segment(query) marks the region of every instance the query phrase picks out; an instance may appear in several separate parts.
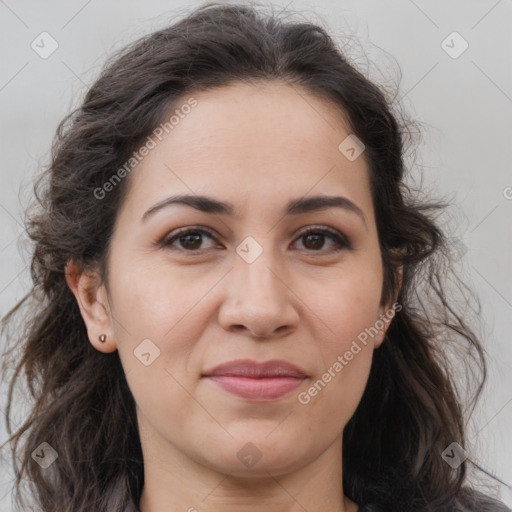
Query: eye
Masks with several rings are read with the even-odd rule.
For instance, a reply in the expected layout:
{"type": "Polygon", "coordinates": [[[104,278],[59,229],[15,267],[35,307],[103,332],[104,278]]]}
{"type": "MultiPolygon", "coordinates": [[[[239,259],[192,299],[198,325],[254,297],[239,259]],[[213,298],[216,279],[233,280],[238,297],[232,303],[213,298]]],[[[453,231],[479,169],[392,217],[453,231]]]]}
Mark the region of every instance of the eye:
{"type": "MultiPolygon", "coordinates": [[[[313,227],[308,229],[300,234],[297,240],[301,239],[305,241],[306,250],[317,252],[321,251],[325,243],[326,238],[330,239],[334,246],[333,251],[339,251],[343,249],[351,249],[352,247],[348,239],[336,231],[326,228],[317,228],[313,227]]],[[[215,241],[215,236],[210,231],[203,228],[195,227],[187,227],[179,230],[172,235],[163,239],[159,245],[166,247],[173,247],[177,241],[185,251],[190,253],[199,252],[203,235],[215,241]]],[[[180,248],[174,247],[173,248],[180,250],[180,248]]]]}
{"type": "Polygon", "coordinates": [[[201,243],[201,237],[205,235],[212,240],[214,239],[213,234],[206,230],[201,228],[183,228],[173,235],[162,240],[161,245],[167,247],[173,245],[176,240],[178,241],[187,252],[193,252],[198,250],[201,243]]]}
{"type": "Polygon", "coordinates": [[[352,247],[348,239],[336,231],[326,228],[317,228],[313,227],[306,230],[299,235],[299,239],[307,241],[305,245],[309,245],[309,248],[314,251],[320,251],[324,245],[325,238],[329,238],[334,243],[335,247],[332,251],[339,251],[343,249],[351,249],[352,247]]]}

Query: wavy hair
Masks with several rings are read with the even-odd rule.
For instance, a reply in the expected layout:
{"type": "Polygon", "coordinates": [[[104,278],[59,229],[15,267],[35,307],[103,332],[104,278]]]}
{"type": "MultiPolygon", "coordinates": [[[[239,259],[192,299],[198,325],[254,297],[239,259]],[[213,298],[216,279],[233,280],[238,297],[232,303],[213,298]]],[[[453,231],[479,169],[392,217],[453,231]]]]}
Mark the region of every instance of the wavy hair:
{"type": "MultiPolygon", "coordinates": [[[[449,276],[454,275],[452,250],[437,218],[449,203],[424,199],[407,181],[406,153],[413,133],[389,95],[354,66],[323,27],[309,22],[284,20],[278,13],[258,11],[257,6],[209,3],[192,10],[186,17],[127,46],[109,60],[79,106],[61,121],[55,135],[50,161],[34,184],[35,201],[27,212],[26,229],[33,246],[31,263],[32,289],[3,319],[3,330],[15,345],[4,354],[3,371],[14,369],[9,381],[6,421],[15,472],[16,502],[25,503],[23,484],[43,512],[122,512],[137,509],[144,481],[144,468],[134,402],[117,352],[105,354],[92,348],[75,298],[65,282],[65,266],[72,259],[83,268],[98,269],[103,279],[107,278],[106,258],[116,217],[130,178],[122,179],[102,201],[93,194],[123,165],[184,95],[240,82],[253,83],[277,80],[330,101],[364,145],[384,271],[382,304],[396,298],[402,309],[393,319],[383,344],[375,350],[368,382],[358,408],[343,431],[343,491],[358,504],[377,503],[394,511],[423,511],[488,510],[491,500],[466,485],[468,460],[454,470],[440,455],[452,443],[466,444],[464,414],[473,411],[487,374],[483,346],[446,289],[449,276]],[[12,431],[14,393],[23,376],[30,392],[30,408],[22,424],[12,431]],[[477,382],[474,390],[465,398],[457,385],[450,353],[459,354],[458,366],[465,364],[467,383],[477,382]],[[33,460],[32,453],[44,442],[58,449],[58,459],[45,470],[33,460]],[[403,281],[398,287],[395,277],[398,266],[403,268],[403,281]]],[[[458,290],[471,290],[457,277],[458,290]]]]}

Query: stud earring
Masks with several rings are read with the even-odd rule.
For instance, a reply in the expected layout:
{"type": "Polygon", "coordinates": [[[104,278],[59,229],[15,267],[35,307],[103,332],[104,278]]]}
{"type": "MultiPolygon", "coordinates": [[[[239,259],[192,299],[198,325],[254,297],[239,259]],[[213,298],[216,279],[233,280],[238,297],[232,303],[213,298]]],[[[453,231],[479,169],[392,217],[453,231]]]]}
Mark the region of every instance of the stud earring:
{"type": "Polygon", "coordinates": [[[104,334],[100,335],[99,338],[100,342],[102,342],[102,343],[106,341],[106,335],[104,334]]]}

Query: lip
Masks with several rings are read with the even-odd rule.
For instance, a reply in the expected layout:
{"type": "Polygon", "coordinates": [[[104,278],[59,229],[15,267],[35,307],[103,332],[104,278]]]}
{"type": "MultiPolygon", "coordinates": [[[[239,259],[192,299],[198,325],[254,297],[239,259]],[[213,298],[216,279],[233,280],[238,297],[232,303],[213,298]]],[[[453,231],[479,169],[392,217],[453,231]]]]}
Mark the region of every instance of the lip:
{"type": "Polygon", "coordinates": [[[289,377],[302,378],[307,376],[305,372],[300,368],[286,361],[276,359],[260,362],[249,359],[237,359],[219,365],[210,370],[205,371],[203,376],[231,376],[251,378],[289,377]]]}
{"type": "Polygon", "coordinates": [[[221,364],[212,369],[207,371],[202,375],[232,394],[253,401],[265,401],[274,400],[283,396],[295,389],[307,378],[306,372],[296,366],[283,360],[271,360],[262,362],[246,359],[240,359],[221,364]]]}

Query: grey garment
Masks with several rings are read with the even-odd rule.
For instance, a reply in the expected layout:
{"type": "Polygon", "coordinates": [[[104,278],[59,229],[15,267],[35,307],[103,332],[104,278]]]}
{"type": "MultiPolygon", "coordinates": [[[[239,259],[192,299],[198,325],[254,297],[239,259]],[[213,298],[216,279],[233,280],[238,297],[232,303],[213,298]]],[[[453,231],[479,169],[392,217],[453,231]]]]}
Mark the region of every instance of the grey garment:
{"type": "MultiPolygon", "coordinates": [[[[473,497],[475,501],[472,505],[462,504],[458,498],[450,509],[445,508],[443,512],[512,512],[512,509],[511,509],[501,502],[495,499],[477,491],[473,491],[473,497]]],[[[382,505],[371,503],[358,508],[357,512],[396,512],[385,508],[382,505]]],[[[140,512],[140,509],[135,504],[131,504],[125,507],[124,512],[140,512]]],[[[407,512],[415,512],[417,511],[409,510],[407,512]]],[[[400,512],[406,512],[405,510],[401,510],[400,512]]]]}
{"type": "MultiPolygon", "coordinates": [[[[451,512],[512,512],[512,509],[511,509],[501,502],[495,499],[485,495],[479,492],[475,492],[476,503],[472,506],[470,506],[461,504],[459,500],[449,510],[451,512]]],[[[359,508],[357,512],[393,512],[377,504],[368,504],[359,508]]],[[[445,508],[443,512],[449,512],[445,508]]],[[[416,512],[411,510],[406,512],[416,512]]],[[[404,510],[399,512],[405,512],[404,510]]]]}
{"type": "MultiPolygon", "coordinates": [[[[453,512],[512,512],[512,510],[502,503],[494,499],[484,495],[480,495],[480,503],[477,508],[470,508],[459,505],[460,504],[454,505],[453,512]]],[[[377,504],[367,504],[359,508],[357,512],[392,512],[377,504]]],[[[125,512],[140,512],[139,508],[134,505],[130,505],[126,507],[125,512]]],[[[407,511],[411,512],[415,511],[407,511]]]]}

